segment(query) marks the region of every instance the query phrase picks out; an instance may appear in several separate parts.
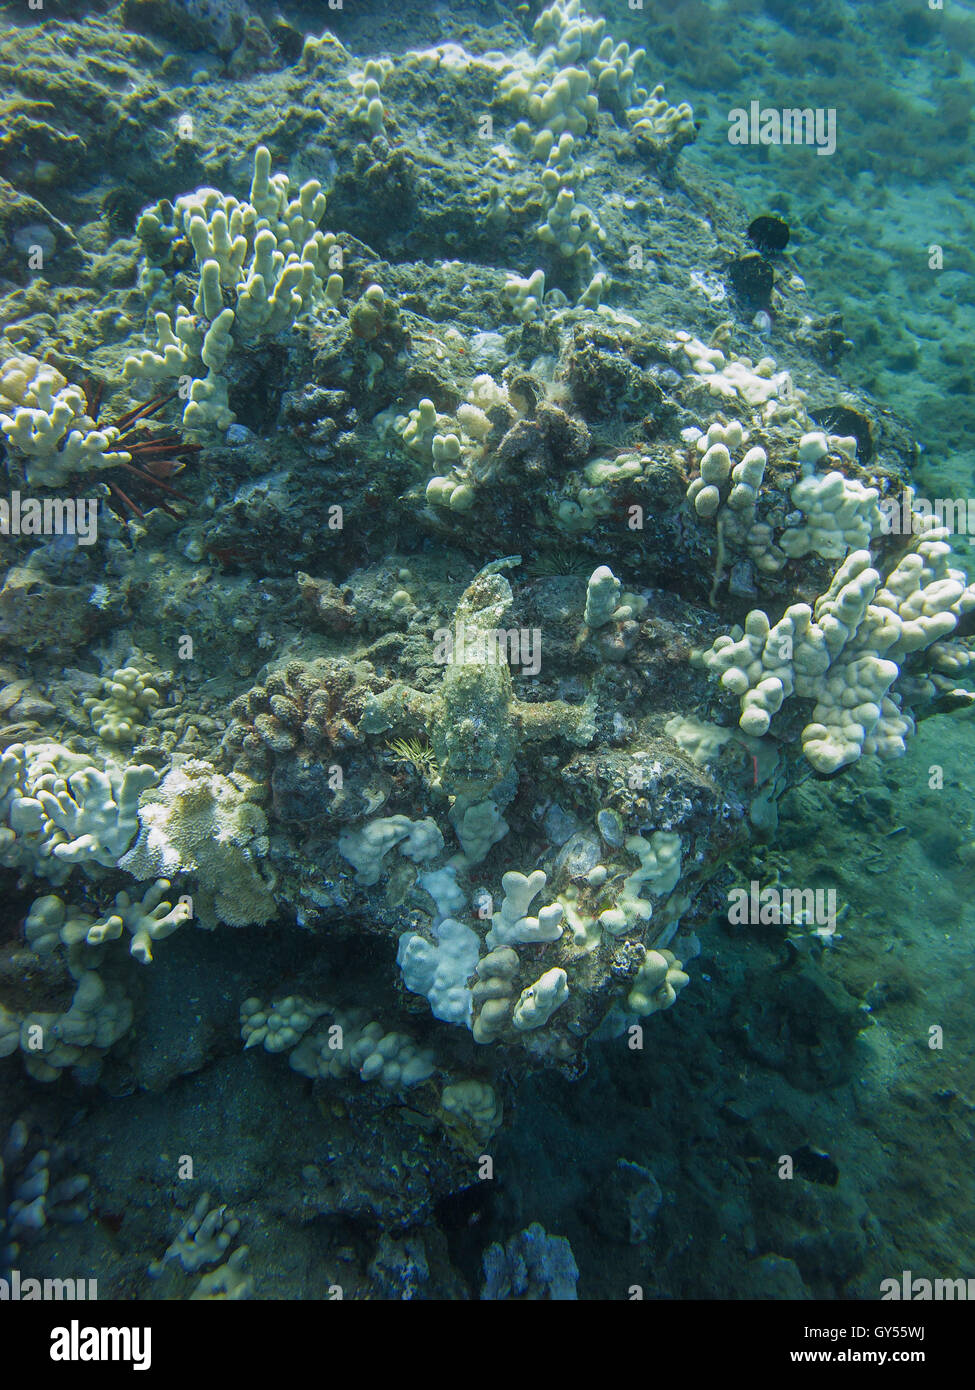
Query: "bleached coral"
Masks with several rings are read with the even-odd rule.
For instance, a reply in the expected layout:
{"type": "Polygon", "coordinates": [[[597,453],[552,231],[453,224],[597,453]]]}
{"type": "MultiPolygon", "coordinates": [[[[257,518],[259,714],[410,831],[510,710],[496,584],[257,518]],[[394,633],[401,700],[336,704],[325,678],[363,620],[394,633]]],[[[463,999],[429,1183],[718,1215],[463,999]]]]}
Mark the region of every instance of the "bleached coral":
{"type": "Polygon", "coordinates": [[[755,446],[745,452],[736,464],[730,451],[742,448],[749,437],[739,420],[732,420],[725,424],[716,421],[697,440],[697,449],[702,455],[699,475],[688,486],[686,495],[700,519],[716,518],[718,538],[718,568],[722,565],[726,547],[746,553],[762,572],[773,573],[783,568],[787,558],[774,542],[772,527],[757,520],[756,509],[765,475],[767,456],[763,448],[755,446]]]}
{"type": "Polygon", "coordinates": [[[676,832],[656,831],[649,840],[639,835],[628,836],[625,841],[626,850],[637,857],[641,863],[624,880],[623,889],[616,906],[602,910],[599,916],[600,925],[610,936],[621,936],[641,922],[649,920],[653,914],[653,905],[640,895],[643,884],[647,884],[655,896],[665,898],[674,890],[680,878],[682,847],[680,836],[676,832]]]}
{"type": "Polygon", "coordinates": [[[372,820],[361,828],[344,830],[338,841],[339,853],[356,868],[356,881],[363,886],[371,886],[377,883],[383,871],[383,860],[392,848],[399,846],[400,853],[416,863],[428,861],[436,857],[443,848],[443,836],[433,820],[428,818],[413,823],[404,814],[372,820]]]}
{"type": "Polygon", "coordinates": [[[551,13],[547,12],[536,21],[534,36],[539,50],[536,57],[526,56],[498,83],[498,96],[504,102],[511,103],[528,118],[518,122],[512,132],[512,141],[543,162],[549,158],[553,145],[565,133],[580,137],[587,132],[598,111],[598,98],[592,90],[593,80],[587,69],[576,66],[568,54],[574,51],[576,59],[582,54],[582,45],[573,46],[550,42],[568,20],[553,6],[551,13]]]}
{"type": "Polygon", "coordinates": [[[354,1072],[365,1082],[378,1080],[385,1089],[398,1091],[422,1084],[435,1072],[433,1054],[402,1032],[389,1031],[361,1010],[343,1013],[296,995],[265,1005],[258,997],[245,1000],[240,1009],[241,1033],[247,1049],[261,1044],[272,1053],[290,1051],[289,1064],[293,1070],[312,1079],[326,1078],[341,1079],[354,1072]],[[320,1025],[310,1032],[316,1022],[320,1025]]]}
{"type": "Polygon", "coordinates": [[[54,743],[10,745],[0,757],[0,865],[25,869],[56,884],[64,882],[74,864],[114,867],[128,848],[138,829],[137,807],[141,793],[157,779],[154,768],[141,765],[109,766],[103,771],[87,758],[54,743]]]}
{"type": "Polygon", "coordinates": [[[674,715],[664,726],[665,732],[679,744],[698,766],[704,767],[718,759],[724,747],[733,736],[732,730],[721,727],[713,723],[699,720],[692,716],[674,715]]]}
{"type": "Polygon", "coordinates": [[[411,992],[425,996],[429,1001],[434,1017],[450,1023],[470,1026],[472,1010],[472,996],[467,981],[477,967],[480,941],[472,929],[454,918],[447,917],[432,928],[436,945],[416,932],[401,933],[397,957],[405,987],[411,992]]]}
{"type": "Polygon", "coordinates": [[[506,282],[504,292],[513,314],[518,321],[524,323],[532,321],[542,316],[545,290],[545,274],[541,269],[537,269],[527,278],[511,275],[506,282]]]}
{"type": "Polygon", "coordinates": [[[0,365],[0,428],[10,449],[24,460],[27,479],[31,486],[59,486],[75,474],[84,474],[130,462],[131,454],[114,448],[121,433],[114,427],[98,428],[90,416],[83,391],[70,383],[58,369],[31,356],[13,356],[0,365]]]}
{"type": "Polygon", "coordinates": [[[464,400],[457,406],[454,416],[438,412],[432,400],[424,398],[406,415],[397,415],[393,421],[393,428],[410,452],[441,470],[428,480],[425,494],[428,501],[452,511],[465,512],[474,504],[476,488],[484,478],[478,466],[487,455],[487,441],[494,427],[487,411],[508,404],[507,390],[486,373],[473,378],[464,400]]]}
{"type": "Polygon", "coordinates": [[[493,845],[505,837],[509,828],[494,800],[488,799],[465,808],[461,815],[451,812],[451,822],[469,864],[475,864],[484,859],[493,845]]]}
{"type": "Polygon", "coordinates": [[[761,411],[762,417],[767,423],[789,418],[801,408],[802,394],[795,388],[788,370],[778,369],[774,358],[764,357],[754,365],[750,358],[726,354],[722,349],[706,345],[687,332],[681,331],[674,335],[691,368],[690,376],[708,389],[710,394],[731,402],[742,402],[761,411]]]}
{"type": "Polygon", "coordinates": [[[367,61],[363,71],[351,74],[348,81],[356,93],[356,98],[350,110],[350,114],[353,120],[361,121],[367,124],[372,134],[377,135],[383,133],[385,113],[381,95],[381,88],[394,66],[389,59],[382,58],[367,61]]]}
{"type": "Polygon", "coordinates": [[[663,145],[672,153],[694,140],[697,135],[692,106],[685,101],[676,106],[665,100],[663,84],[657,84],[639,107],[631,109],[629,113],[632,131],[636,138],[663,145]]]}
{"type": "Polygon", "coordinates": [[[604,565],[595,570],[588,581],[584,614],[584,620],[587,627],[593,629],[603,626],[612,620],[620,601],[622,586],[609,567],[604,565]]]}
{"type": "Polygon", "coordinates": [[[975,586],[967,583],[964,573],[950,564],[952,553],[946,529],[931,526],[883,582],[866,549],[847,556],[813,609],[804,604],[792,604],[774,627],[760,609],[750,612],[743,628],[721,637],[701,656],[702,664],[741,700],[740,726],[746,734],[762,737],[785,700],[794,695],[815,700],[812,721],[801,731],[804,755],[819,772],[832,772],[856,760],[865,751],[888,757],[904,752],[904,738],[913,731],[913,721],[903,713],[891,689],[906,655],[931,646],[954,631],[960,618],[975,607],[975,586]]]}
{"type": "Polygon", "coordinates": [[[477,962],[476,980],[472,988],[472,1000],[476,1013],[472,1028],[474,1041],[486,1045],[501,1035],[509,1025],[514,1002],[514,980],[520,968],[519,956],[511,947],[503,947],[490,951],[477,962]]]}
{"type": "MultiPolygon", "coordinates": [[[[536,237],[547,247],[575,263],[591,278],[579,304],[596,309],[609,283],[604,270],[594,270],[593,259],[607,240],[593,209],[581,201],[576,185],[589,170],[581,162],[578,141],[595,129],[600,105],[611,111],[617,125],[628,126],[637,143],[650,145],[655,154],[674,160],[682,145],[695,138],[694,114],[686,103],[675,109],[664,100],[662,85],[649,92],[637,83],[635,74],[646,55],[643,48],[632,50],[605,33],[606,20],[588,16],[577,0],[555,0],[536,20],[533,31],[535,53],[521,55],[497,85],[498,99],[515,107],[520,117],[510,134],[512,145],[545,166],[539,178],[545,216],[535,229],[536,237]]],[[[505,290],[517,318],[524,323],[540,316],[544,282],[539,270],[528,280],[510,278],[505,290]]]]}
{"type": "Polygon", "coordinates": [[[490,949],[501,946],[557,941],[561,936],[563,911],[559,904],[553,903],[539,908],[536,916],[528,915],[534,898],[545,888],[547,877],[544,871],[536,870],[526,876],[516,871],[506,872],[501,879],[504,895],[500,909],[492,915],[492,926],[486,937],[486,943],[490,949]]]}
{"type": "Polygon", "coordinates": [[[498,83],[499,98],[516,104],[528,118],[517,123],[511,138],[541,161],[550,157],[553,142],[566,132],[581,137],[594,123],[600,104],[619,118],[625,118],[637,138],[651,138],[657,143],[679,146],[694,139],[695,131],[690,105],[673,108],[664,101],[662,85],[649,90],[638,85],[637,74],[646,56],[645,50],[616,42],[606,31],[606,19],[589,17],[578,0],[556,0],[540,12],[532,28],[537,55],[522,61],[498,83]]]}
{"type": "Polygon", "coordinates": [[[152,943],[166,938],[192,917],[192,906],[188,900],[182,898],[175,905],[164,897],[170,886],[168,880],[159,880],[148,889],[141,900],[133,900],[124,890],[115,895],[114,910],[96,919],[52,894],[35,900],[25,922],[25,936],[32,949],[42,954],[52,951],[59,942],[69,947],[69,959],[78,959],[70,951],[82,942],[93,947],[121,937],[124,930],[131,937],[130,954],[145,965],[152,961],[152,943]]]}
{"type": "Polygon", "coordinates": [[[144,965],[153,961],[152,947],[154,942],[166,939],[194,916],[190,900],[181,897],[175,904],[165,898],[170,886],[169,880],[160,879],[150,886],[141,899],[133,898],[123,890],[115,896],[114,904],[115,910],[93,924],[86,935],[88,945],[98,945],[105,941],[119,938],[124,930],[131,938],[129,948],[131,956],[144,965]]]}
{"type": "Polygon", "coordinates": [[[267,853],[267,820],[254,798],[258,789],[241,777],[230,780],[204,760],[189,760],[168,772],[160,785],[139,810],[140,836],[119,865],[140,879],[193,873],[199,886],[194,898],[196,913],[203,925],[212,927],[217,919],[235,927],[264,923],[276,914],[271,887],[256,867],[267,853]]]}
{"type": "Polygon", "coordinates": [[[221,373],[234,342],[253,347],[288,328],[316,302],[335,302],[334,288],[326,294],[326,281],[342,260],[335,238],[318,230],[327,202],[318,180],[308,180],[293,197],[287,174],[271,174],[271,155],[265,146],[256,149],[249,202],[208,187],[144,210],[136,228],[148,255],[142,282],[147,290],[158,285],[160,268],[170,263],[174,241],[184,237],[192,247],[200,277],[192,315],[177,307],[175,323],[164,310],[153,314],[157,348],[128,356],[123,367],[128,378],[157,380],[170,375],[192,375],[183,421],[187,427],[226,426],[234,420],[227,401],[227,384],[221,373]],[[226,305],[225,292],[233,299],[226,305]]]}
{"type": "Polygon", "coordinates": [[[783,532],[777,542],[789,558],[798,558],[812,552],[826,558],[841,559],[851,551],[869,546],[871,539],[881,531],[881,520],[877,502],[880,492],[834,470],[823,476],[807,476],[796,483],[791,492],[792,501],[803,514],[806,523],[801,527],[783,532]]]}
{"type": "Polygon", "coordinates": [[[190,1301],[228,1301],[247,1300],[252,1297],[254,1285],[253,1277],[244,1271],[243,1267],[248,1257],[249,1247],[245,1245],[233,1250],[225,1262],[214,1269],[202,1274],[196,1287],[190,1295],[190,1301]]]}
{"type": "Polygon", "coordinates": [[[394,421],[394,429],[401,437],[405,445],[411,452],[428,461],[434,458],[434,440],[439,434],[442,438],[450,428],[450,417],[439,413],[433,401],[424,397],[406,416],[398,416],[394,421]]]}
{"type": "Polygon", "coordinates": [[[36,1079],[45,1082],[55,1081],[62,1070],[70,1068],[97,1070],[103,1054],[129,1030],[133,1017],[132,1005],[117,982],[104,982],[96,971],[75,967],[72,971],[77,982],[69,1007],[63,1012],[42,1010],[30,1011],[19,1017],[4,1012],[0,1005],[0,1055],[6,1055],[19,1045],[26,1070],[36,1079]],[[15,1044],[10,1046],[10,1021],[12,1017],[16,1024],[15,1044]]]}
{"type": "Polygon", "coordinates": [[[755,445],[734,465],[730,452],[741,447],[749,436],[739,421],[733,420],[726,425],[716,422],[696,442],[702,455],[700,475],[691,481],[686,494],[699,518],[717,517],[720,561],[726,546],[747,553],[761,571],[772,574],[782,569],[788,559],[814,553],[826,558],[842,558],[849,552],[869,545],[872,537],[880,532],[879,491],[834,469],[821,477],[808,470],[830,451],[838,453],[856,441],[815,433],[801,436],[797,456],[806,473],[791,489],[791,498],[804,520],[775,537],[771,526],[756,520],[756,508],[768,464],[765,450],[755,445]]]}
{"type": "Polygon", "coordinates": [[[32,1124],[19,1116],[8,1128],[0,1129],[0,1266],[6,1279],[10,1270],[18,1264],[22,1245],[56,1222],[81,1223],[88,1218],[90,1179],[86,1174],[64,1171],[69,1153],[61,1146],[37,1147],[38,1138],[32,1124]]]}
{"type": "Polygon", "coordinates": [[[82,702],[83,708],[88,712],[94,729],[99,738],[112,743],[130,743],[134,741],[136,728],[146,723],[145,714],[159,704],[160,696],[152,677],[132,666],[117,669],[110,676],[101,678],[99,696],[86,697],[82,702]]]}
{"type": "Polygon", "coordinates": [[[196,1272],[208,1265],[218,1264],[239,1233],[240,1223],[229,1211],[225,1204],[210,1208],[211,1196],[207,1192],[201,1196],[160,1259],[151,1263],[147,1272],[154,1278],[160,1277],[168,1263],[177,1261],[185,1272],[196,1272]]]}
{"type": "Polygon", "coordinates": [[[594,245],[600,245],[606,238],[592,209],[578,200],[572,187],[560,186],[561,180],[552,181],[552,193],[549,198],[546,217],[536,228],[536,236],[545,245],[556,250],[562,257],[580,259],[588,270],[592,259],[594,245]]]}
{"type": "Polygon", "coordinates": [[[408,1089],[429,1079],[435,1069],[432,1051],[419,1048],[413,1039],[400,1032],[389,1032],[377,1021],[362,1023],[366,1015],[357,1012],[346,1015],[335,1013],[331,1022],[306,1035],[290,1055],[289,1062],[292,1069],[310,1078],[329,1077],[339,1079],[354,1071],[362,1081],[377,1081],[388,1090],[408,1089]]]}
{"type": "Polygon", "coordinates": [[[86,940],[88,932],[95,919],[71,904],[66,904],[59,896],[51,894],[35,899],[24,922],[24,937],[30,949],[41,955],[52,953],[60,943],[71,948],[86,940]]]}
{"type": "Polygon", "coordinates": [[[125,358],[124,371],[126,378],[153,382],[192,373],[195,364],[201,360],[205,331],[201,322],[183,306],[176,307],[175,321],[164,311],[157,311],[152,315],[155,332],[155,349],[144,349],[125,358]]]}
{"type": "Polygon", "coordinates": [[[647,952],[641,965],[633,979],[626,1003],[627,1011],[638,1016],[645,1016],[672,1006],[678,994],[689,982],[689,977],[683,970],[681,961],[669,950],[652,950],[647,952]]]}
{"type": "Polygon", "coordinates": [[[298,995],[290,995],[266,1005],[254,996],[245,1000],[240,1009],[241,1035],[245,1044],[245,1050],[261,1044],[267,1052],[275,1053],[288,1050],[295,1046],[326,1010],[325,1006],[309,1001],[298,995]]]}
{"type": "Polygon", "coordinates": [[[501,1099],[489,1083],[473,1079],[467,1079],[445,1085],[441,1095],[441,1109],[444,1128],[465,1149],[475,1149],[488,1142],[503,1121],[503,1108],[501,1099]]]}
{"type": "Polygon", "coordinates": [[[512,1025],[519,1032],[533,1031],[546,1025],[555,1012],[568,1000],[569,994],[566,971],[554,966],[521,992],[512,1012],[512,1025]]]}

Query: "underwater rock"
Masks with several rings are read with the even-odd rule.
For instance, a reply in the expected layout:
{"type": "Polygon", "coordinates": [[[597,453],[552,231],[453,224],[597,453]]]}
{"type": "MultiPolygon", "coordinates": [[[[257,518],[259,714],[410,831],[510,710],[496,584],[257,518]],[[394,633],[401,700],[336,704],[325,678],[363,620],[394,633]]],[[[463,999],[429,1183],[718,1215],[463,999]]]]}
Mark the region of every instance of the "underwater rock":
{"type": "Polygon", "coordinates": [[[70,586],[53,584],[38,570],[28,567],[14,567],[7,571],[0,594],[0,645],[32,652],[49,649],[55,644],[65,650],[84,646],[106,623],[106,615],[90,603],[90,586],[70,586]]]}
{"type": "Polygon", "coordinates": [[[758,253],[749,253],[731,262],[728,271],[734,292],[748,311],[767,310],[771,307],[771,299],[775,281],[774,270],[758,253]]]}
{"type": "Polygon", "coordinates": [[[864,414],[849,406],[840,404],[830,406],[810,407],[809,414],[814,421],[832,434],[840,436],[851,436],[857,441],[857,458],[862,467],[868,464],[874,456],[875,448],[872,424],[864,414]]]}

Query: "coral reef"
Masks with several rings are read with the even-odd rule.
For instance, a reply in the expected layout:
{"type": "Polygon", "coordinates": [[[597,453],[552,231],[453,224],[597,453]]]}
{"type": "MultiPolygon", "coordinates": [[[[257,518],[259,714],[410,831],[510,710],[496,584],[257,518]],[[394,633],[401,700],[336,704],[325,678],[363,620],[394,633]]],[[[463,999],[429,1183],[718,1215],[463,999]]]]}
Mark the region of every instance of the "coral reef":
{"type": "MultiPolygon", "coordinates": [[[[834,899],[856,897],[844,840],[884,869],[908,828],[929,858],[971,875],[968,812],[913,814],[908,773],[962,804],[965,714],[975,703],[975,593],[954,528],[913,499],[924,461],[913,424],[865,378],[840,377],[838,359],[861,349],[800,272],[834,204],[806,198],[800,235],[752,247],[756,208],[703,161],[714,119],[662,87],[676,22],[652,0],[603,18],[575,0],[528,6],[332,6],[322,35],[304,32],[311,7],[226,0],[126,0],[95,15],[21,16],[0,35],[4,177],[0,191],[0,459],[6,466],[0,599],[0,1085],[13,1117],[40,1105],[50,1142],[16,1119],[1,1151],[0,1264],[67,1251],[115,1298],[341,1297],[535,1299],[645,1296],[876,1297],[872,1273],[915,1256],[890,1200],[857,1185],[862,1124],[841,1126],[842,1155],[821,1153],[845,1086],[877,1120],[890,1068],[913,1065],[922,997],[948,1001],[946,953],[892,967],[887,925],[834,899]],[[790,892],[784,843],[803,866],[798,910],[733,922],[728,893],[790,892]],[[93,1177],[63,1178],[69,1128],[93,1177]],[[915,1032],[878,1041],[885,1009],[915,1032]],[[783,1153],[796,1163],[794,1184],[774,1177],[783,1153]]],[[[754,7],[678,6],[700,66],[738,73],[733,44],[717,60],[700,15],[755,26],[754,7]]],[[[963,1152],[962,1070],[946,1053],[930,1109],[953,1159],[963,1152]]],[[[959,892],[910,901],[912,920],[957,915],[959,892]]],[[[945,1224],[953,1200],[940,1189],[930,1219],[945,1224]]]]}

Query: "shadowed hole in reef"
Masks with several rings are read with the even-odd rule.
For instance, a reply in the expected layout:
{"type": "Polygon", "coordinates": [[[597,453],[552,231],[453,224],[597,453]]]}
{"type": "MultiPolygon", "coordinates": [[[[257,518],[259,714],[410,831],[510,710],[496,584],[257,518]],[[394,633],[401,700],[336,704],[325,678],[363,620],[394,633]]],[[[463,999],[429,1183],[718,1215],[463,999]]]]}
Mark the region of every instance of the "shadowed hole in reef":
{"type": "Polygon", "coordinates": [[[491,1217],[498,1201],[494,1182],[476,1182],[452,1194],[436,1204],[437,1221],[447,1241],[452,1258],[468,1282],[474,1297],[478,1296],[483,1278],[482,1260],[484,1247],[491,1242],[488,1235],[492,1222],[491,1217]]]}

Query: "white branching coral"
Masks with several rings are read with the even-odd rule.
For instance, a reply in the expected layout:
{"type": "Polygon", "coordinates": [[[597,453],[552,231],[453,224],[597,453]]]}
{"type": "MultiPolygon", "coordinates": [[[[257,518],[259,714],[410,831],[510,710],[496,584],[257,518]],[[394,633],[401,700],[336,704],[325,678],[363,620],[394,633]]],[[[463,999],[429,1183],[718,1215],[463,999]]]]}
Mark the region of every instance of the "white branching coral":
{"type": "Polygon", "coordinates": [[[564,186],[560,178],[548,179],[543,176],[542,187],[548,205],[546,217],[535,229],[537,238],[545,245],[552,248],[567,259],[579,258],[588,269],[594,253],[593,246],[602,244],[606,238],[592,209],[577,200],[573,188],[564,186]]]}
{"type": "Polygon", "coordinates": [[[477,484],[483,480],[478,466],[487,453],[487,440],[493,428],[488,412],[496,407],[509,404],[507,389],[486,373],[473,378],[467,392],[466,399],[457,406],[454,416],[438,412],[432,400],[424,398],[408,414],[395,416],[393,428],[410,452],[441,470],[426,483],[426,499],[436,505],[455,511],[467,511],[474,504],[477,484]]]}
{"type": "Polygon", "coordinates": [[[21,1050],[25,1070],[42,1083],[54,1081],[67,1068],[84,1069],[90,1077],[100,1067],[103,1054],[129,1030],[133,1017],[132,1006],[117,981],[104,982],[96,971],[69,959],[68,971],[76,983],[70,1003],[65,1010],[33,1010],[20,1015],[0,1004],[0,1058],[21,1050]]]}
{"type": "Polygon", "coordinates": [[[500,909],[492,915],[492,926],[486,937],[486,943],[493,951],[494,947],[557,941],[562,935],[563,908],[556,902],[539,908],[536,916],[529,915],[532,902],[546,886],[547,877],[544,871],[536,870],[528,875],[515,871],[506,872],[502,878],[503,898],[500,909]]]}
{"type": "Polygon", "coordinates": [[[737,419],[727,423],[715,422],[695,441],[701,457],[700,474],[690,482],[686,495],[701,520],[715,520],[718,541],[715,584],[730,553],[746,554],[762,573],[778,573],[790,559],[813,553],[825,558],[842,559],[853,550],[865,548],[882,529],[877,490],[834,469],[821,476],[811,471],[827,453],[855,456],[855,440],[815,433],[805,435],[799,440],[798,459],[805,473],[791,488],[791,500],[803,519],[776,535],[771,525],[757,519],[756,509],[765,477],[767,458],[764,448],[753,446],[735,464],[731,452],[742,449],[750,436],[737,419]]]}
{"type": "MultiPolygon", "coordinates": [[[[696,133],[690,106],[671,107],[664,99],[662,85],[650,91],[637,84],[637,72],[646,55],[642,48],[632,50],[606,33],[606,20],[588,16],[577,0],[556,0],[538,16],[533,29],[534,52],[519,54],[514,65],[497,83],[498,99],[514,108],[519,118],[510,133],[511,144],[530,159],[544,165],[539,179],[544,216],[534,229],[537,239],[592,277],[580,303],[595,309],[610,282],[602,270],[593,275],[593,259],[607,240],[593,209],[581,201],[577,185],[588,171],[581,159],[580,139],[595,129],[600,106],[611,112],[616,125],[629,128],[635,140],[672,159],[696,133]]],[[[506,288],[515,316],[524,323],[540,315],[543,287],[536,288],[537,270],[528,282],[513,277],[506,288]]]]}
{"type": "Polygon", "coordinates": [[[92,925],[85,938],[90,946],[121,937],[124,930],[131,938],[129,949],[132,956],[142,964],[150,964],[153,959],[152,943],[166,939],[193,916],[192,904],[188,898],[181,898],[174,904],[165,897],[171,885],[167,879],[160,879],[150,886],[141,899],[135,899],[123,890],[115,895],[114,910],[92,925]]]}
{"type": "Polygon", "coordinates": [[[125,931],[131,937],[130,954],[142,964],[152,963],[152,944],[167,937],[192,918],[193,910],[189,899],[181,898],[175,905],[165,898],[171,884],[163,878],[152,885],[139,900],[122,891],[115,895],[113,910],[96,919],[65,902],[54,894],[35,900],[25,922],[25,936],[32,949],[42,954],[52,951],[59,942],[69,947],[71,961],[86,959],[71,949],[83,943],[93,948],[120,937],[125,931]]]}
{"type": "Polygon", "coordinates": [[[749,612],[744,627],[718,639],[699,660],[741,702],[740,728],[757,738],[768,732],[773,717],[792,695],[815,700],[811,722],[802,731],[803,753],[819,772],[830,773],[873,751],[886,758],[903,752],[914,723],[890,692],[906,656],[939,642],[954,631],[961,616],[975,608],[975,585],[968,584],[964,573],[950,564],[952,553],[946,529],[932,525],[883,582],[868,550],[855,551],[843,561],[828,588],[811,609],[807,604],[792,604],[774,626],[760,609],[749,612]]]}
{"type": "Polygon", "coordinates": [[[733,403],[740,402],[754,408],[760,408],[763,419],[768,422],[786,419],[801,411],[802,394],[795,387],[788,369],[779,370],[773,357],[764,357],[754,364],[749,357],[725,353],[720,347],[706,345],[687,332],[681,331],[674,335],[691,368],[689,375],[708,390],[709,394],[733,403]]]}
{"type": "Polygon", "coordinates": [[[127,358],[123,368],[130,379],[189,375],[191,382],[183,419],[186,427],[226,426],[234,419],[227,403],[227,383],[220,374],[234,343],[254,347],[289,327],[316,302],[335,303],[336,291],[330,272],[341,269],[341,252],[334,237],[318,229],[327,203],[319,181],[309,179],[293,196],[287,174],[271,174],[271,153],[263,145],[256,150],[249,202],[203,187],[170,203],[164,201],[143,211],[136,228],[148,255],[141,282],[148,295],[157,294],[167,279],[162,269],[171,262],[173,243],[182,236],[192,246],[199,272],[199,284],[191,315],[184,305],[175,308],[175,323],[168,311],[158,310],[153,317],[156,346],[127,358]]]}
{"type": "Polygon", "coordinates": [[[71,904],[66,904],[58,895],[50,894],[34,900],[24,922],[24,937],[30,949],[40,955],[51,954],[61,943],[70,949],[87,940],[88,932],[94,921],[92,917],[71,904]]]}
{"type": "Polygon", "coordinates": [[[522,991],[512,1013],[512,1026],[520,1032],[533,1031],[546,1025],[557,1009],[567,1002],[569,995],[567,975],[564,969],[553,967],[522,991]]]}
{"type": "Polygon", "coordinates": [[[472,989],[472,999],[476,1013],[472,1027],[473,1038],[477,1043],[488,1044],[498,1037],[509,1027],[514,1001],[514,981],[520,969],[520,959],[511,947],[501,947],[483,956],[477,964],[476,979],[472,989]]]}
{"type": "Polygon", "coordinates": [[[397,845],[402,854],[414,862],[424,862],[435,858],[444,847],[443,836],[433,820],[428,818],[413,823],[404,814],[372,820],[359,829],[348,829],[340,835],[338,845],[339,853],[357,869],[356,880],[362,887],[377,884],[383,871],[383,859],[397,845]]]}
{"type": "Polygon", "coordinates": [[[826,558],[841,559],[851,551],[866,547],[881,528],[881,518],[877,503],[880,492],[834,470],[822,476],[808,476],[796,483],[791,492],[792,501],[803,514],[805,525],[785,532],[778,539],[779,546],[791,558],[801,557],[811,552],[826,558]]]}
{"type": "Polygon", "coordinates": [[[210,1208],[211,1196],[206,1192],[199,1199],[162,1257],[149,1266],[148,1272],[153,1279],[159,1277],[168,1263],[177,1261],[186,1272],[196,1272],[208,1265],[217,1265],[238,1235],[241,1223],[228,1211],[226,1204],[210,1208]]]}
{"type": "Polygon", "coordinates": [[[739,421],[733,420],[726,425],[715,421],[697,441],[697,449],[702,455],[699,475],[690,482],[686,495],[701,519],[716,518],[719,544],[717,565],[723,563],[725,546],[747,553],[761,571],[775,573],[785,564],[785,556],[773,541],[772,527],[757,520],[756,509],[765,475],[767,456],[763,447],[754,446],[743,453],[739,461],[734,463],[731,451],[742,449],[749,436],[739,421]]]}
{"type": "Polygon", "coordinates": [[[83,755],[75,754],[57,743],[11,745],[0,757],[0,865],[23,868],[54,883],[63,883],[75,864],[114,867],[128,848],[138,829],[138,804],[141,793],[157,780],[153,767],[134,764],[102,770],[83,755]]]}
{"type": "Polygon", "coordinates": [[[627,1010],[637,1016],[645,1016],[672,1006],[678,994],[689,982],[689,977],[683,970],[681,961],[669,950],[652,950],[647,952],[642,963],[633,980],[626,1002],[627,1010]]]}
{"type": "Polygon", "coordinates": [[[441,1117],[446,1130],[462,1147],[469,1146],[476,1149],[488,1141],[501,1124],[503,1117],[503,1106],[493,1087],[488,1083],[474,1079],[466,1079],[445,1085],[441,1097],[441,1117]]]}
{"type": "Polygon", "coordinates": [[[645,50],[614,41],[606,31],[606,19],[589,17],[578,0],[554,0],[537,18],[532,31],[537,53],[500,80],[498,94],[502,100],[514,103],[526,116],[513,128],[512,140],[542,162],[550,157],[553,145],[565,132],[581,137],[593,125],[600,105],[627,121],[636,136],[679,148],[695,138],[692,109],[685,103],[675,109],[664,100],[662,85],[649,90],[638,85],[637,74],[646,56],[645,50]]]}
{"type": "Polygon", "coordinates": [[[351,119],[366,123],[374,136],[384,133],[385,113],[381,93],[382,86],[393,69],[392,60],[385,58],[368,60],[362,71],[354,73],[348,79],[356,94],[356,98],[350,110],[351,119]]]}
{"type": "Polygon", "coordinates": [[[412,992],[423,995],[429,1000],[434,1017],[450,1023],[470,1026],[472,1013],[472,996],[467,981],[477,967],[480,943],[476,933],[462,922],[447,916],[431,929],[436,945],[417,933],[401,933],[397,957],[405,987],[412,992]]]}
{"type": "Polygon", "coordinates": [[[537,268],[527,279],[513,274],[507,278],[504,292],[513,314],[518,321],[523,323],[532,321],[541,317],[545,290],[545,274],[543,270],[537,268]]]}
{"type": "Polygon", "coordinates": [[[620,581],[615,577],[608,566],[602,565],[595,570],[588,581],[584,615],[585,624],[590,629],[598,628],[610,622],[619,604],[622,588],[620,581]]]}
{"type": "Polygon", "coordinates": [[[98,471],[131,461],[129,453],[114,449],[120,432],[113,427],[98,429],[89,414],[83,391],[70,383],[58,369],[31,356],[13,356],[0,364],[0,428],[11,450],[24,460],[27,479],[31,486],[60,486],[72,475],[98,471]]]}
{"type": "Polygon", "coordinates": [[[680,877],[682,846],[680,837],[676,832],[657,831],[648,839],[638,835],[628,836],[625,841],[626,850],[637,857],[641,863],[624,880],[623,889],[615,907],[605,909],[599,916],[599,924],[610,936],[621,936],[638,924],[651,919],[654,906],[640,894],[645,883],[656,897],[665,898],[675,889],[680,877]]]}
{"type": "Polygon", "coordinates": [[[646,600],[638,595],[622,591],[622,585],[607,565],[601,565],[593,572],[588,581],[583,618],[585,626],[590,632],[607,626],[611,622],[620,623],[640,617],[646,608],[646,600]]]}

